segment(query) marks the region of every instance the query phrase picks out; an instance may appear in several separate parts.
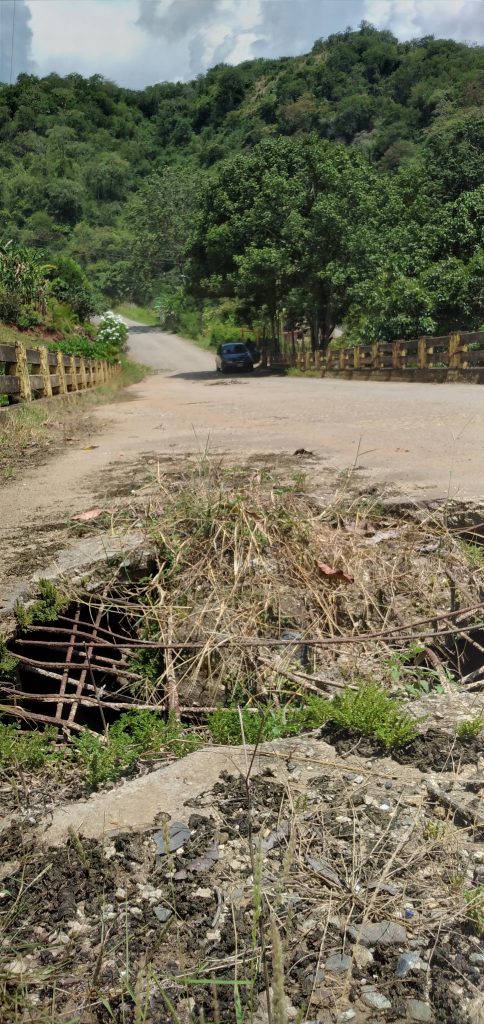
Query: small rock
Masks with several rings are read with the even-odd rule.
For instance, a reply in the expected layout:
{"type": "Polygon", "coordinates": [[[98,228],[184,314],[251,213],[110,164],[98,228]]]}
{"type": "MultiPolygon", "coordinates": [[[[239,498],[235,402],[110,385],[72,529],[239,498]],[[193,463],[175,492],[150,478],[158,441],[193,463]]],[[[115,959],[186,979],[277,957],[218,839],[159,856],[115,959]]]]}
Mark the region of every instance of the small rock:
{"type": "Polygon", "coordinates": [[[172,909],[159,905],[154,907],[153,911],[157,919],[161,923],[165,923],[172,915],[172,909]]]}
{"type": "Polygon", "coordinates": [[[122,888],[118,888],[115,892],[115,896],[117,900],[125,900],[127,895],[126,890],[122,888]]]}
{"type": "Polygon", "coordinates": [[[352,957],[345,954],[338,953],[329,956],[324,965],[327,970],[333,973],[341,973],[350,969],[352,965],[352,957]]]}
{"type": "Polygon", "coordinates": [[[70,936],[77,936],[87,931],[86,926],[79,921],[73,920],[67,924],[68,931],[70,936]]]}
{"type": "Polygon", "coordinates": [[[384,893],[393,896],[397,895],[399,891],[397,887],[390,883],[381,882],[377,880],[370,882],[367,887],[369,891],[376,891],[384,893]]]}
{"type": "Polygon", "coordinates": [[[480,965],[484,965],[484,954],[478,953],[471,953],[469,958],[471,963],[473,964],[480,965]]]}
{"type": "Polygon", "coordinates": [[[395,976],[399,978],[405,978],[410,971],[420,969],[421,962],[419,954],[416,952],[411,952],[400,955],[395,972],[395,976]]]}
{"type": "Polygon", "coordinates": [[[206,937],[209,941],[219,943],[221,940],[221,933],[219,928],[211,930],[207,930],[206,937]]]}
{"type": "Polygon", "coordinates": [[[141,909],[141,908],[134,906],[133,907],[129,907],[129,911],[130,915],[138,919],[140,919],[143,917],[143,913],[141,909]]]}
{"type": "Polygon", "coordinates": [[[160,830],[153,833],[153,838],[156,848],[158,855],[164,855],[169,852],[173,852],[181,847],[191,837],[191,830],[184,823],[178,822],[174,822],[169,826],[168,833],[168,849],[166,846],[164,833],[160,830]]]}
{"type": "Polygon", "coordinates": [[[383,995],[376,991],[370,990],[362,993],[362,999],[370,1008],[377,1010],[385,1010],[391,1008],[391,1002],[383,995]]]}
{"type": "Polygon", "coordinates": [[[407,1012],[407,1016],[409,1020],[417,1022],[422,1022],[422,1024],[427,1024],[433,1020],[432,1010],[429,1004],[416,999],[411,998],[406,1000],[407,1012]]]}
{"type": "Polygon", "coordinates": [[[352,950],[353,957],[355,962],[360,969],[364,969],[372,963],[374,959],[373,955],[369,949],[364,946],[357,943],[352,950]]]}
{"type": "Polygon", "coordinates": [[[230,870],[237,871],[241,869],[242,865],[238,860],[235,859],[229,862],[230,870]]]}
{"type": "Polygon", "coordinates": [[[353,1020],[356,1016],[356,1012],[351,1008],[346,1010],[339,1014],[337,1019],[339,1024],[346,1024],[346,1022],[353,1020]]]}
{"type": "Polygon", "coordinates": [[[212,897],[213,893],[210,888],[199,888],[194,890],[192,895],[199,898],[203,899],[207,899],[212,897]]]}
{"type": "Polygon", "coordinates": [[[370,947],[380,945],[387,946],[407,943],[407,933],[405,928],[400,924],[390,921],[383,921],[381,922],[367,922],[355,927],[353,926],[348,929],[349,934],[356,941],[370,947]]]}

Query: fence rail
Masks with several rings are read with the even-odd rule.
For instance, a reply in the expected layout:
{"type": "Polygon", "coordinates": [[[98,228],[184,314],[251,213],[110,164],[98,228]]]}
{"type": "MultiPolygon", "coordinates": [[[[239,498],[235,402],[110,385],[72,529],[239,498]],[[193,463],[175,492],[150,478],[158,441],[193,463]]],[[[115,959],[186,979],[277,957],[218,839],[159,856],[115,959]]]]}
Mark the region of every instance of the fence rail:
{"type": "Polygon", "coordinates": [[[80,391],[102,384],[118,372],[118,366],[110,364],[106,361],[64,354],[58,351],[50,351],[44,346],[29,348],[19,341],[14,344],[0,344],[0,396],[7,396],[9,402],[29,401],[54,395],[80,391]]]}
{"type": "Polygon", "coordinates": [[[427,336],[409,340],[399,340],[389,343],[376,343],[371,345],[329,349],[326,353],[306,351],[282,360],[282,365],[307,370],[320,371],[322,375],[368,378],[373,376],[388,379],[394,378],[421,380],[468,380],[484,384],[484,330],[475,332],[455,333],[439,337],[427,336]]]}

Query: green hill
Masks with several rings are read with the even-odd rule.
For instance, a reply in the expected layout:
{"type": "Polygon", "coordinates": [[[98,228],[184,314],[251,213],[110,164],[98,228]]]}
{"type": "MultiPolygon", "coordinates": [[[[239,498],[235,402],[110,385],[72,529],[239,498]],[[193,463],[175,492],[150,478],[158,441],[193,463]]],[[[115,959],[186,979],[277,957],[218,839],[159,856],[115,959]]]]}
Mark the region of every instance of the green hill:
{"type": "Polygon", "coordinates": [[[364,23],[357,32],[347,31],[316,42],[311,52],[303,57],[248,61],[236,67],[219,65],[190,83],[164,83],[138,91],[123,89],[97,76],[86,80],[76,74],[38,78],[22,74],[14,86],[0,86],[0,199],[2,240],[42,249],[51,259],[62,255],[78,260],[97,290],[114,303],[126,298],[145,302],[159,295],[164,322],[176,322],[188,308],[196,318],[214,302],[223,307],[222,319],[273,323],[281,311],[295,323],[309,317],[316,338],[323,343],[335,319],[346,319],[350,336],[366,339],[478,326],[482,320],[484,188],[484,48],[430,38],[404,43],[364,23]]]}

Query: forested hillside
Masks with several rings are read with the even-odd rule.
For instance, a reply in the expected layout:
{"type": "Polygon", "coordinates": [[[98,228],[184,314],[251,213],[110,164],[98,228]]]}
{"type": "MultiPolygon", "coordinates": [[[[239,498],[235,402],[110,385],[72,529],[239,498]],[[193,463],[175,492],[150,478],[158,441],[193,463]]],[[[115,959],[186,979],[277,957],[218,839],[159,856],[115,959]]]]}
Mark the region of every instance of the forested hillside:
{"type": "Polygon", "coordinates": [[[272,328],[281,315],[294,323],[309,319],[316,343],[325,344],[336,322],[345,322],[349,338],[369,340],[477,327],[483,319],[484,144],[484,49],[432,38],[404,43],[366,25],[316,42],[310,54],[301,57],[249,61],[237,67],[220,65],[189,84],[163,83],[135,93],[97,77],[86,80],[76,74],[41,79],[22,74],[14,86],[0,86],[0,175],[1,239],[44,250],[48,259],[64,255],[77,259],[95,287],[113,303],[124,298],[158,302],[164,324],[193,330],[221,319],[228,330],[241,320],[272,328]]]}

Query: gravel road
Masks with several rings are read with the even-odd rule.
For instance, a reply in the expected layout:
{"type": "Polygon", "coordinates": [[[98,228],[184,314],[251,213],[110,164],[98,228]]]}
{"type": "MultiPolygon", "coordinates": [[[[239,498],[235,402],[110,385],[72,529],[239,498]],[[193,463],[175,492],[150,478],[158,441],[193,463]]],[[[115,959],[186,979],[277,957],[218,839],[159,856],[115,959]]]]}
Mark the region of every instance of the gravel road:
{"type": "Polygon", "coordinates": [[[258,374],[222,377],[214,371],[214,356],[175,336],[135,325],[129,338],[132,357],[151,365],[156,372],[140,384],[132,387],[125,398],[96,412],[101,425],[94,450],[73,449],[3,486],[0,496],[0,519],[4,539],[19,523],[47,521],[89,507],[94,499],[99,502],[108,467],[121,469],[148,454],[173,455],[208,449],[213,453],[234,454],[236,460],[251,453],[291,453],[302,447],[313,452],[325,466],[344,469],[352,466],[370,481],[393,483],[399,493],[416,497],[484,497],[484,387],[455,383],[444,385],[347,381],[338,379],[296,378],[258,374]]]}

